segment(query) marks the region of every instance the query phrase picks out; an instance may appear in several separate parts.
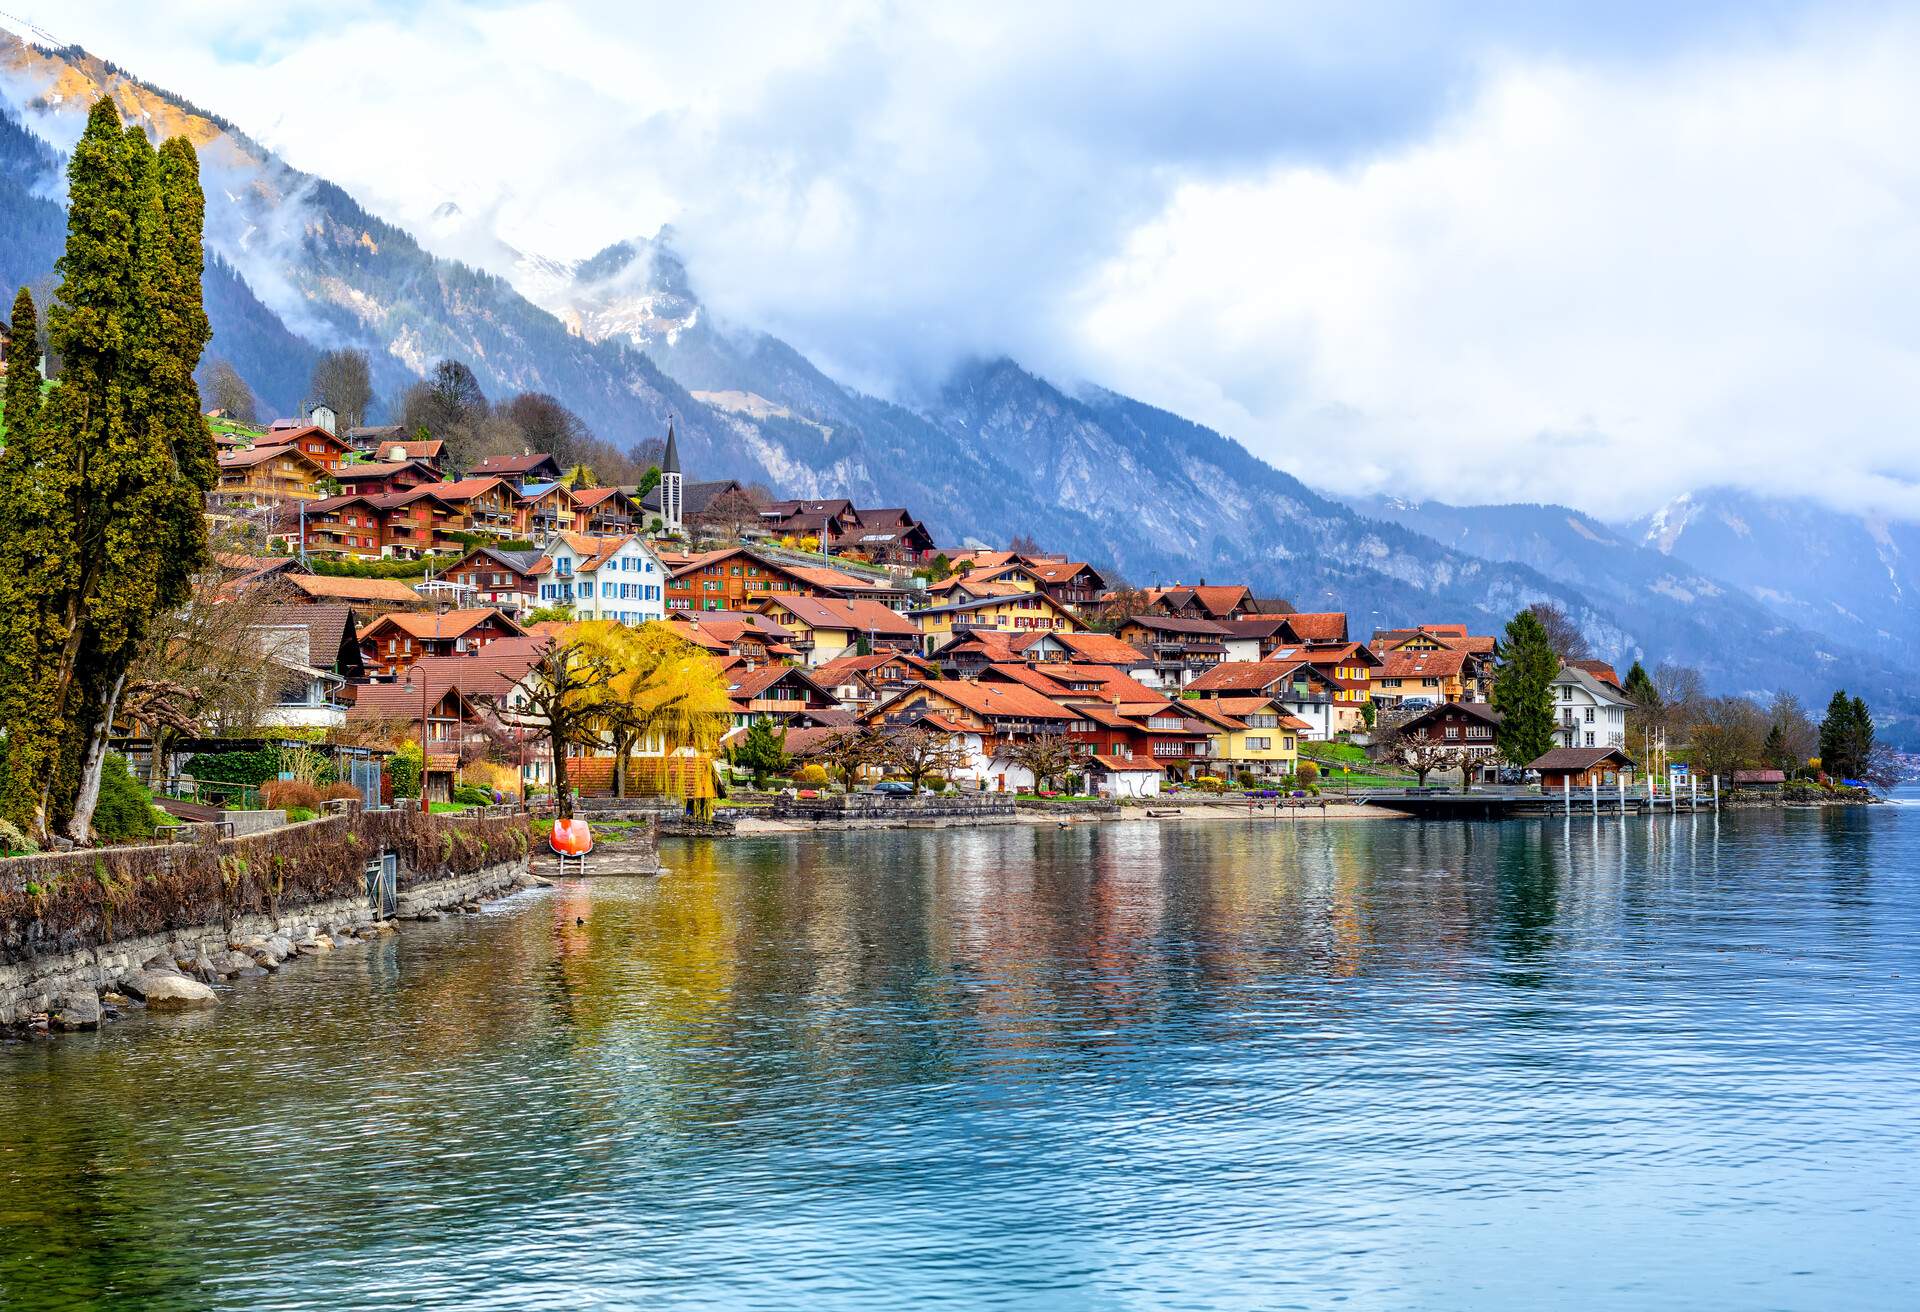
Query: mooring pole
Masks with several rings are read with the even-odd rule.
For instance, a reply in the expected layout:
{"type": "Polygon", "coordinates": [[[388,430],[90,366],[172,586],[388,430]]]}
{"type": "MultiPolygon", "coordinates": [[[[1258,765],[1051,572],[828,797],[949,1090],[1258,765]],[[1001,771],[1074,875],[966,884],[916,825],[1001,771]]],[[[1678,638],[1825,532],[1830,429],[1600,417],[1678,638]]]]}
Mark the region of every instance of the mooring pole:
{"type": "Polygon", "coordinates": [[[1689,789],[1690,811],[1697,811],[1697,777],[1689,773],[1689,789]]]}
{"type": "Polygon", "coordinates": [[[1570,773],[1563,776],[1563,798],[1565,815],[1571,816],[1571,802],[1570,797],[1571,777],[1570,773]]]}
{"type": "Polygon", "coordinates": [[[1713,807],[1717,813],[1720,808],[1720,792],[1717,772],[1713,777],[1713,807]]]}
{"type": "Polygon", "coordinates": [[[1591,814],[1598,816],[1598,775],[1589,773],[1590,788],[1591,814]]]}

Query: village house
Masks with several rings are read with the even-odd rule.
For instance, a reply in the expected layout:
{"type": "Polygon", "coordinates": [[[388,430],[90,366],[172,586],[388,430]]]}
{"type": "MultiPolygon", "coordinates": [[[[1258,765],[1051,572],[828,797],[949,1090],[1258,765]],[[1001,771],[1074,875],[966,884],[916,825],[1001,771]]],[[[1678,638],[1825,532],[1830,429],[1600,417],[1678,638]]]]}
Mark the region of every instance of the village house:
{"type": "Polygon", "coordinates": [[[345,461],[352,450],[348,442],[320,426],[305,424],[281,426],[284,421],[276,421],[275,425],[255,440],[254,447],[282,447],[296,450],[318,465],[330,472],[345,461]]]}
{"type": "Polygon", "coordinates": [[[923,652],[932,656],[957,635],[985,629],[1008,633],[1040,631],[1071,632],[1082,628],[1081,622],[1070,612],[1040,593],[1023,593],[936,605],[910,612],[910,617],[922,633],[923,652]]]}
{"type": "Polygon", "coordinates": [[[695,482],[678,482],[680,475],[663,467],[663,481],[639,497],[640,514],[650,531],[657,523],[668,532],[675,532],[689,519],[696,519],[708,513],[716,500],[730,493],[744,493],[744,487],[736,480],[730,479],[695,482]],[[678,520],[670,514],[662,499],[669,486],[666,475],[671,475],[679,489],[678,520]]]}
{"type": "Polygon", "coordinates": [[[1209,698],[1263,695],[1272,698],[1282,709],[1308,726],[1299,733],[1305,741],[1328,741],[1336,734],[1334,687],[1326,673],[1305,661],[1277,661],[1221,664],[1198,677],[1184,690],[1189,697],[1209,698]]]}
{"type": "Polygon", "coordinates": [[[756,609],[772,596],[855,596],[869,594],[874,590],[867,582],[835,570],[791,566],[744,547],[734,547],[688,556],[662,553],[669,570],[666,598],[668,610],[731,611],[756,609]]]}
{"type": "Polygon", "coordinates": [[[328,471],[296,448],[284,446],[257,446],[238,450],[222,450],[217,454],[218,486],[208,497],[209,505],[231,509],[276,507],[295,500],[319,500],[323,495],[321,484],[328,471]]]}
{"type": "Polygon", "coordinates": [[[1285,616],[1287,622],[1286,633],[1294,645],[1308,646],[1318,644],[1343,644],[1349,641],[1346,614],[1342,612],[1293,612],[1285,616]]]}
{"type": "Polygon", "coordinates": [[[1550,685],[1557,722],[1556,735],[1563,747],[1625,747],[1627,713],[1633,703],[1622,691],[1582,669],[1564,665],[1550,685]]]}
{"type": "Polygon", "coordinates": [[[1136,614],[1118,626],[1117,637],[1151,657],[1151,682],[1160,687],[1176,690],[1226,659],[1226,639],[1231,635],[1224,625],[1212,620],[1136,614]]]}
{"type": "Polygon", "coordinates": [[[640,537],[595,537],[563,532],[549,541],[539,572],[538,599],[540,603],[568,605],[577,618],[611,620],[634,626],[666,616],[667,568],[640,537]]]}
{"type": "Polygon", "coordinates": [[[346,724],[347,700],[344,690],[350,681],[362,678],[365,671],[354,613],[346,605],[278,605],[262,607],[251,634],[279,671],[274,703],[259,713],[258,724],[270,727],[336,729],[346,724]]]}
{"type": "Polygon", "coordinates": [[[1082,561],[1046,560],[1032,563],[1027,567],[1037,579],[1039,589],[1052,600],[1063,607],[1083,612],[1096,605],[1110,586],[1105,576],[1091,565],[1082,561]]]}
{"type": "Polygon", "coordinates": [[[1404,709],[1417,710],[1467,699],[1467,685],[1463,677],[1469,658],[1466,653],[1450,650],[1401,647],[1387,652],[1376,675],[1373,695],[1376,705],[1383,711],[1404,709]]]}
{"type": "Polygon", "coordinates": [[[728,694],[732,704],[733,724],[742,729],[757,719],[785,724],[817,723],[814,712],[840,710],[838,700],[807,671],[797,666],[769,665],[754,669],[736,669],[728,672],[728,694]]]}
{"type": "Polygon", "coordinates": [[[817,666],[812,672],[819,683],[828,688],[842,705],[862,712],[879,702],[933,676],[935,667],[929,662],[908,652],[896,650],[881,650],[868,655],[846,654],[817,666]]]}
{"type": "Polygon", "coordinates": [[[462,599],[514,613],[531,609],[537,604],[538,568],[544,557],[542,552],[530,550],[507,550],[491,547],[476,547],[441,575],[442,580],[462,590],[462,599]]]}
{"type": "Polygon", "coordinates": [[[764,601],[764,612],[792,633],[791,643],[809,666],[821,665],[865,646],[869,652],[886,648],[913,651],[920,640],[920,631],[910,619],[874,601],[773,594],[764,601]]]}
{"type": "Polygon", "coordinates": [[[362,658],[369,671],[389,677],[400,673],[423,657],[461,656],[473,654],[502,638],[525,637],[527,632],[502,612],[488,607],[434,613],[396,612],[380,616],[361,633],[362,658]]]}
{"type": "Polygon", "coordinates": [[[344,604],[351,607],[359,619],[368,620],[395,609],[418,609],[425,606],[425,600],[410,586],[399,580],[324,576],[281,571],[271,575],[270,586],[285,588],[291,600],[298,604],[344,604]]]}
{"type": "Polygon", "coordinates": [[[1210,757],[1218,776],[1231,780],[1250,774],[1260,781],[1274,781],[1296,772],[1298,764],[1298,744],[1310,725],[1289,713],[1274,699],[1263,694],[1250,697],[1223,697],[1182,702],[1183,709],[1213,726],[1210,757]]]}
{"type": "Polygon", "coordinates": [[[667,618],[677,636],[704,650],[725,668],[756,669],[768,665],[790,663],[798,656],[787,630],[768,616],[754,612],[669,612],[667,618]]]}
{"type": "Polygon", "coordinates": [[[1372,698],[1372,676],[1382,662],[1366,645],[1352,642],[1324,642],[1277,648],[1267,659],[1275,661],[1303,660],[1325,675],[1332,690],[1333,729],[1336,733],[1357,731],[1365,726],[1368,705],[1372,698]]]}
{"type": "Polygon", "coordinates": [[[967,763],[950,777],[993,791],[1031,791],[1036,783],[1030,771],[1012,762],[1005,753],[1016,741],[1043,733],[1065,733],[1079,716],[1032,689],[1016,683],[988,683],[942,679],[922,683],[874,707],[861,717],[865,722],[885,728],[905,728],[928,722],[951,734],[968,753],[967,763]]]}
{"type": "Polygon", "coordinates": [[[529,483],[557,482],[564,478],[565,472],[554,457],[545,453],[485,457],[466,471],[468,478],[497,477],[516,486],[529,483]]]}
{"type": "Polygon", "coordinates": [[[621,536],[634,532],[641,524],[639,503],[617,486],[572,490],[576,530],[595,536],[621,536]]]}
{"type": "Polygon", "coordinates": [[[1148,614],[1177,619],[1217,621],[1239,618],[1251,609],[1252,598],[1251,589],[1241,585],[1202,585],[1177,585],[1149,589],[1146,593],[1148,614]]]}
{"type": "Polygon", "coordinates": [[[1395,732],[1406,741],[1458,752],[1466,759],[1469,775],[1484,779],[1497,775],[1499,748],[1496,740],[1502,716],[1484,701],[1457,701],[1431,706],[1396,725],[1395,732]]]}
{"type": "Polygon", "coordinates": [[[517,517],[521,532],[538,542],[557,534],[575,531],[577,518],[575,503],[570,490],[560,481],[524,484],[520,490],[517,517]]]}
{"type": "Polygon", "coordinates": [[[498,476],[482,475],[433,485],[432,490],[443,501],[460,509],[470,532],[491,534],[501,538],[522,538],[526,532],[523,504],[514,485],[498,476]]]}
{"type": "Polygon", "coordinates": [[[437,484],[441,481],[437,474],[424,464],[412,460],[380,463],[348,462],[335,467],[331,475],[344,493],[363,495],[392,495],[407,492],[422,486],[437,484]]]}

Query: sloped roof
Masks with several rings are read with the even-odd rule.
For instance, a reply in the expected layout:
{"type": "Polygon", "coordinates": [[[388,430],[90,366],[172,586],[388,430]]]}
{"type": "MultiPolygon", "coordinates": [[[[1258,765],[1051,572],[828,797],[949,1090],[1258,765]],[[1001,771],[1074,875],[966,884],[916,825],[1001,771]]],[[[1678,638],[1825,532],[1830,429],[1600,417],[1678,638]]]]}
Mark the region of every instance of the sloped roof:
{"type": "Polygon", "coordinates": [[[1553,749],[1528,764],[1528,768],[1539,771],[1584,771],[1611,759],[1630,767],[1634,763],[1620,748],[1596,746],[1592,747],[1562,747],[1553,749]]]}
{"type": "Polygon", "coordinates": [[[631,497],[617,486],[574,489],[571,494],[577,506],[581,508],[592,508],[616,497],[631,501],[631,497]]]}
{"type": "Polygon", "coordinates": [[[1571,683],[1582,688],[1599,704],[1608,705],[1628,706],[1633,703],[1618,686],[1607,684],[1586,670],[1572,665],[1563,666],[1551,682],[1556,685],[1571,683]]]}
{"type": "Polygon", "coordinates": [[[1138,625],[1153,631],[1219,637],[1230,636],[1231,631],[1221,623],[1210,620],[1196,620],[1154,615],[1135,615],[1126,620],[1129,625],[1138,625]]]}
{"type": "Polygon", "coordinates": [[[304,464],[317,475],[324,472],[322,467],[303,452],[280,445],[269,445],[261,444],[247,449],[218,451],[216,459],[220,469],[249,468],[277,458],[293,458],[304,464]]]}
{"type": "Polygon", "coordinates": [[[815,667],[813,673],[820,682],[830,685],[851,676],[869,674],[889,665],[899,663],[923,676],[932,670],[932,663],[910,654],[897,651],[887,651],[864,655],[844,655],[815,667]]]}
{"type": "Polygon", "coordinates": [[[983,717],[1066,720],[1076,718],[1074,713],[1032,689],[1017,683],[989,683],[973,680],[952,679],[929,682],[920,686],[983,717]]]}
{"type": "Polygon", "coordinates": [[[255,439],[256,446],[278,446],[302,440],[317,438],[344,448],[350,445],[347,441],[316,425],[301,424],[293,427],[272,427],[255,439]]]}
{"type": "Polygon", "coordinates": [[[1347,615],[1343,612],[1295,612],[1286,617],[1294,634],[1303,641],[1345,641],[1347,634],[1347,615]]]}
{"type": "Polygon", "coordinates": [[[1145,664],[1151,658],[1112,634],[1055,632],[1049,635],[1066,647],[1079,662],[1120,666],[1145,664]]]}
{"type": "Polygon", "coordinates": [[[769,688],[784,681],[793,680],[806,684],[830,703],[838,704],[830,689],[824,687],[807,671],[797,666],[769,665],[749,671],[741,671],[730,675],[729,693],[738,699],[750,699],[760,695],[769,688]]]}
{"type": "Polygon", "coordinates": [[[1441,678],[1458,675],[1466,663],[1467,653],[1453,650],[1424,651],[1396,649],[1387,652],[1377,673],[1379,678],[1441,678]]]}
{"type": "Polygon", "coordinates": [[[558,463],[551,455],[544,453],[530,453],[522,455],[505,455],[488,457],[474,464],[468,472],[470,476],[479,475],[524,474],[547,464],[557,467],[558,463]]]}
{"type": "Polygon", "coordinates": [[[513,635],[523,634],[524,630],[502,612],[491,608],[469,608],[432,614],[413,612],[396,612],[382,615],[369,624],[364,636],[371,637],[381,628],[389,625],[414,637],[427,640],[459,638],[488,620],[496,620],[513,635]]]}
{"type": "Polygon", "coordinates": [[[352,607],[342,604],[280,604],[259,607],[259,622],[262,627],[304,627],[307,638],[307,664],[317,669],[337,672],[354,678],[361,670],[357,626],[352,607]]]}
{"type": "Polygon", "coordinates": [[[1110,773],[1164,773],[1164,767],[1148,758],[1123,758],[1100,754],[1093,754],[1083,759],[1110,773]]]}
{"type": "Polygon", "coordinates": [[[356,578],[298,574],[286,574],[286,581],[305,595],[319,599],[355,602],[382,602],[421,605],[425,601],[408,585],[398,580],[356,578]]]}
{"type": "Polygon", "coordinates": [[[1222,662],[1203,672],[1186,686],[1189,691],[1263,691],[1277,684],[1290,682],[1292,673],[1304,662],[1289,661],[1222,662]]]}
{"type": "Polygon", "coordinates": [[[1504,717],[1489,704],[1482,702],[1447,702],[1426,709],[1400,723],[1399,728],[1403,730],[1427,721],[1441,718],[1450,713],[1460,713],[1482,721],[1491,726],[1498,726],[1504,717]]]}
{"type": "Polygon", "coordinates": [[[767,601],[769,610],[784,610],[811,629],[847,630],[855,632],[917,637],[920,630],[911,620],[881,604],[868,599],[820,598],[774,594],[767,601]]]}
{"type": "Polygon", "coordinates": [[[1613,666],[1609,662],[1595,659],[1581,659],[1567,662],[1570,666],[1588,673],[1600,681],[1621,689],[1621,681],[1613,666]]]}
{"type": "Polygon", "coordinates": [[[517,497],[518,493],[512,484],[495,475],[470,475],[466,478],[432,485],[432,491],[443,499],[448,501],[468,499],[482,494],[497,485],[505,488],[517,497]]]}

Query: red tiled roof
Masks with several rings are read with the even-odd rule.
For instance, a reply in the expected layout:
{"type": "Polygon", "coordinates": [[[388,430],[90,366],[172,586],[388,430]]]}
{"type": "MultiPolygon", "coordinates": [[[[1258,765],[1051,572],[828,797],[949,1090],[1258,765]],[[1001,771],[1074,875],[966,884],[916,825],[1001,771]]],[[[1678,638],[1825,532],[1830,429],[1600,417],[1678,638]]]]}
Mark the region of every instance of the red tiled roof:
{"type": "Polygon", "coordinates": [[[1065,720],[1075,718],[1075,713],[1061,706],[1049,698],[1021,684],[952,679],[928,682],[919,686],[983,717],[1065,720]]]}
{"type": "Polygon", "coordinates": [[[1633,763],[1620,748],[1596,746],[1592,747],[1563,747],[1553,749],[1528,764],[1527,768],[1539,771],[1583,771],[1615,757],[1629,767],[1633,763]]]}
{"type": "Polygon", "coordinates": [[[1295,635],[1304,641],[1346,641],[1347,617],[1344,612],[1298,612],[1286,616],[1295,635]]]}
{"type": "Polygon", "coordinates": [[[1056,632],[1051,635],[1084,663],[1119,665],[1135,665],[1147,663],[1149,657],[1114,635],[1101,633],[1072,633],[1056,632]]]}
{"type": "Polygon", "coordinates": [[[1288,661],[1222,662],[1205,671],[1186,686],[1189,691],[1263,691],[1277,684],[1290,681],[1289,676],[1304,662],[1288,661]]]}
{"type": "Polygon", "coordinates": [[[1386,653],[1376,674],[1376,678],[1442,678],[1460,675],[1467,658],[1467,653],[1452,650],[1430,651],[1395,649],[1386,653]]]}
{"type": "Polygon", "coordinates": [[[767,600],[768,611],[785,610],[801,623],[810,628],[917,637],[920,631],[916,625],[904,616],[875,601],[863,599],[817,598],[775,594],[767,600]]]}
{"type": "Polygon", "coordinates": [[[1156,773],[1164,773],[1164,766],[1145,758],[1123,758],[1099,754],[1094,754],[1085,759],[1110,772],[1121,773],[1129,772],[1156,773]]]}
{"type": "Polygon", "coordinates": [[[394,602],[424,604],[424,599],[409,586],[397,580],[290,574],[284,576],[287,582],[303,593],[312,597],[353,602],[394,602]]]}
{"type": "Polygon", "coordinates": [[[498,620],[512,635],[524,632],[513,621],[500,612],[490,608],[471,608],[433,614],[397,612],[382,615],[369,624],[362,636],[367,638],[386,625],[391,625],[414,637],[424,639],[443,639],[460,637],[489,620],[498,620]]]}

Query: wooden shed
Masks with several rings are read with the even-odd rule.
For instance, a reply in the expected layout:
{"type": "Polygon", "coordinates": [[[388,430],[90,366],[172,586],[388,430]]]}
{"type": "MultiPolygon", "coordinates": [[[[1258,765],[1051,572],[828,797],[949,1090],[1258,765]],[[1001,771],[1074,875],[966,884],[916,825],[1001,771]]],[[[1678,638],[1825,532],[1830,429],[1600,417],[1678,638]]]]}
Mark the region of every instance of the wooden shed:
{"type": "Polygon", "coordinates": [[[1575,790],[1589,789],[1595,783],[1607,788],[1630,781],[1635,765],[1620,747],[1557,747],[1528,764],[1528,768],[1539,773],[1542,791],[1557,792],[1570,785],[1575,790]]]}

